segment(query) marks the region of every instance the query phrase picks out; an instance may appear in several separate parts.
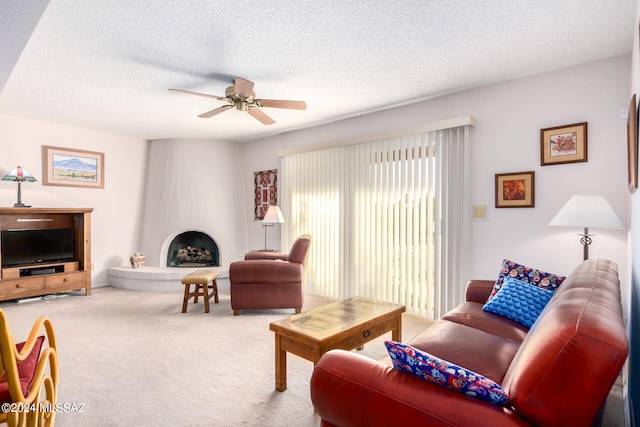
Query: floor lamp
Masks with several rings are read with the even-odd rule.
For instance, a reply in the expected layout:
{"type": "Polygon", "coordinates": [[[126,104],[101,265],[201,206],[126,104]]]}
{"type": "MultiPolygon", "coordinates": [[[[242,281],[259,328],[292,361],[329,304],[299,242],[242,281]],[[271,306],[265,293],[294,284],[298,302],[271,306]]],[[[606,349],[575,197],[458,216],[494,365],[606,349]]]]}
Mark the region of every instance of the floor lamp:
{"type": "Polygon", "coordinates": [[[580,227],[584,229],[584,232],[577,235],[581,236],[580,242],[583,246],[583,252],[584,260],[589,259],[589,246],[592,242],[591,236],[594,235],[589,233],[589,228],[624,228],[624,227],[607,201],[603,196],[579,195],[574,195],[569,200],[561,209],[551,221],[549,225],[555,226],[574,227],[580,227]]]}
{"type": "Polygon", "coordinates": [[[270,206],[263,219],[263,226],[265,233],[265,240],[264,251],[267,251],[267,232],[266,234],[267,227],[272,227],[276,224],[280,224],[285,222],[284,218],[281,211],[278,206],[270,206]]]}

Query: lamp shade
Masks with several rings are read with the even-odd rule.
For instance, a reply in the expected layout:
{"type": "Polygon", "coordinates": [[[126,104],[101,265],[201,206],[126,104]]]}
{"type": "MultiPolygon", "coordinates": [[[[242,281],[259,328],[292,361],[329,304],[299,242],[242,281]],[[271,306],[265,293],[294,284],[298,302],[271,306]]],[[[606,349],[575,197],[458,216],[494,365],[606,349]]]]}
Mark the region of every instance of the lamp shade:
{"type": "Polygon", "coordinates": [[[281,211],[278,206],[270,206],[263,219],[263,224],[269,224],[284,223],[285,221],[281,211]]]}
{"type": "Polygon", "coordinates": [[[1,179],[4,181],[10,181],[29,182],[33,182],[37,181],[28,171],[20,166],[13,169],[1,179]]]}
{"type": "Polygon", "coordinates": [[[551,221],[548,225],[588,228],[625,228],[619,219],[607,201],[603,196],[583,195],[574,195],[569,200],[560,210],[551,221]]]}

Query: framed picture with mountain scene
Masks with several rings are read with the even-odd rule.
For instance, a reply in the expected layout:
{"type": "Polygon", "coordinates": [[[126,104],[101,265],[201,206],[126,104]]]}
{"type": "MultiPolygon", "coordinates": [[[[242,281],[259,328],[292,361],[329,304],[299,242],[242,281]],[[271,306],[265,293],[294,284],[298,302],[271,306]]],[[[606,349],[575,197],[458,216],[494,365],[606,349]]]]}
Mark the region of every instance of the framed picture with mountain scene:
{"type": "Polygon", "coordinates": [[[541,166],[569,163],[582,162],[587,162],[587,122],[578,123],[542,129],[540,130],[541,148],[541,166]]]}
{"type": "Polygon", "coordinates": [[[104,153],[90,151],[48,146],[43,146],[43,185],[75,187],[99,188],[104,189],[104,153]]]}

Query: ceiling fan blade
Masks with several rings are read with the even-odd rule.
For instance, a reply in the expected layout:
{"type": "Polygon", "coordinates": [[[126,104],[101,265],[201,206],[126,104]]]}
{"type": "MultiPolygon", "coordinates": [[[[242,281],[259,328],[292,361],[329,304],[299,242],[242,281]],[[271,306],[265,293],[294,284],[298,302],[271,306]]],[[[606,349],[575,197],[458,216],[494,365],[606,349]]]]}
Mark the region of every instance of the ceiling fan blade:
{"type": "Polygon", "coordinates": [[[169,91],[178,92],[194,95],[205,97],[212,98],[223,101],[227,101],[228,100],[224,97],[213,95],[190,91],[177,89],[168,89],[169,91]]]}
{"type": "Polygon", "coordinates": [[[238,95],[242,97],[247,98],[251,97],[253,91],[254,83],[248,80],[236,77],[234,81],[235,90],[238,95]]]}
{"type": "Polygon", "coordinates": [[[208,118],[212,117],[233,107],[233,105],[225,105],[204,113],[198,116],[198,117],[203,118],[208,118]]]}
{"type": "Polygon", "coordinates": [[[306,102],[302,101],[284,100],[262,99],[258,99],[260,100],[256,100],[260,106],[264,107],[277,108],[293,109],[302,110],[306,110],[307,107],[306,102]]]}
{"type": "Polygon", "coordinates": [[[259,109],[255,108],[253,108],[248,110],[248,112],[251,116],[255,118],[265,125],[268,125],[273,124],[276,122],[272,118],[265,113],[259,109]]]}

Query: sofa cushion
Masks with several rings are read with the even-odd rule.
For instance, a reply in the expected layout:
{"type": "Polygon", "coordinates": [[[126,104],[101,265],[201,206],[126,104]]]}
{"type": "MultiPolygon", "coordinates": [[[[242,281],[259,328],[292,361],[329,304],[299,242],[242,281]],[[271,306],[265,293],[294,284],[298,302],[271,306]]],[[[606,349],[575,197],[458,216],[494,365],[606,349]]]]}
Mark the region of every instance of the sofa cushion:
{"type": "Polygon", "coordinates": [[[500,315],[483,310],[484,302],[482,303],[467,301],[454,308],[441,317],[442,319],[462,324],[493,334],[518,342],[522,342],[526,336],[529,329],[520,323],[500,315]]]}
{"type": "Polygon", "coordinates": [[[501,287],[505,277],[509,277],[546,289],[554,291],[562,284],[566,277],[546,272],[519,264],[508,259],[504,259],[496,282],[487,302],[491,300],[501,287]]]}
{"type": "Polygon", "coordinates": [[[467,326],[444,320],[436,320],[433,325],[410,340],[408,344],[418,349],[476,372],[497,382],[501,383],[520,345],[518,342],[489,333],[467,326]]]}
{"type": "Polygon", "coordinates": [[[511,278],[505,278],[501,288],[490,301],[483,306],[483,310],[491,312],[511,319],[529,328],[534,324],[542,311],[554,295],[553,291],[548,290],[511,278]]]}
{"type": "Polygon", "coordinates": [[[478,398],[499,405],[507,405],[509,398],[505,391],[495,382],[479,374],[414,348],[408,345],[391,341],[384,341],[395,368],[414,375],[424,380],[464,394],[468,396],[478,398]]]}
{"type": "MultiPolygon", "coordinates": [[[[40,355],[42,346],[44,340],[44,336],[39,336],[36,340],[30,354],[23,361],[17,362],[17,367],[20,384],[23,395],[25,396],[29,393],[29,388],[34,378],[40,355]]],[[[7,403],[13,401],[9,390],[9,387],[5,373],[0,380],[0,403],[7,403]]],[[[21,341],[21,343],[16,344],[16,350],[20,353],[25,343],[21,341]]]]}

